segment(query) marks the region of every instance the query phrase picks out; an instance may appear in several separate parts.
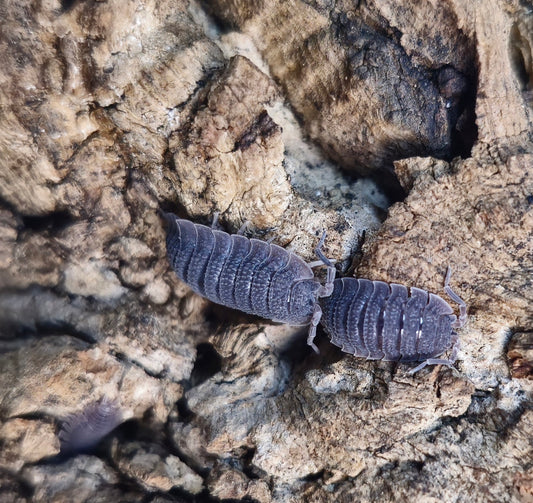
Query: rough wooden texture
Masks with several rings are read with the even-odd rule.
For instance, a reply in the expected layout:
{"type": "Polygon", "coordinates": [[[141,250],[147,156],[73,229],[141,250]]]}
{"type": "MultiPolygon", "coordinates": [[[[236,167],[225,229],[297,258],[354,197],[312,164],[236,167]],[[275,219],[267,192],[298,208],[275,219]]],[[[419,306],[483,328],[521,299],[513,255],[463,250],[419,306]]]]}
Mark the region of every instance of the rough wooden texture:
{"type": "Polygon", "coordinates": [[[264,56],[274,77],[279,81],[310,136],[320,144],[325,152],[337,160],[344,166],[365,174],[389,168],[391,160],[417,154],[448,156],[454,152],[453,138],[461,128],[473,128],[471,110],[465,109],[465,102],[475,87],[475,50],[472,38],[466,36],[450,2],[429,3],[380,1],[376,2],[314,2],[269,0],[251,5],[245,1],[218,0],[207,3],[213,14],[224,22],[249,34],[264,56]]]}
{"type": "Polygon", "coordinates": [[[405,201],[390,208],[389,217],[371,243],[366,244],[363,261],[358,270],[359,275],[412,284],[415,277],[417,285],[428,285],[434,291],[439,292],[448,265],[453,269],[452,283],[458,287],[470,310],[470,329],[479,333],[476,337],[463,337],[463,349],[467,350],[470,343],[475,345],[467,352],[483,360],[490,356],[503,359],[501,334],[494,330],[495,326],[506,327],[509,331],[529,326],[533,317],[533,288],[531,270],[533,251],[533,216],[528,199],[533,192],[533,155],[509,156],[506,161],[493,160],[490,156],[479,155],[477,159],[459,160],[450,165],[440,162],[433,164],[417,159],[397,162],[400,171],[412,169],[419,172],[410,193],[405,201]],[[446,215],[446,220],[436,219],[431,215],[446,215]]]}
{"type": "Polygon", "coordinates": [[[533,5],[516,0],[370,1],[209,1],[7,2],[2,8],[0,91],[0,501],[234,501],[285,502],[421,501],[516,502],[533,500],[531,335],[533,331],[533,5]],[[156,210],[169,210],[201,223],[210,223],[216,211],[225,230],[235,231],[248,222],[247,234],[288,246],[309,261],[322,230],[328,233],[325,250],[343,273],[417,286],[441,294],[445,270],[452,266],[452,286],[469,304],[470,320],[460,332],[461,349],[455,370],[431,367],[411,377],[408,366],[359,360],[332,347],[319,329],[317,356],[305,344],[305,328],[278,325],[215,306],[193,294],[171,271],[165,256],[164,229],[156,210]],[[91,449],[62,453],[58,435],[69,416],[81,413],[100,399],[113,400],[123,423],[91,449]],[[381,188],[403,187],[390,209],[381,188]],[[354,179],[345,173],[372,174],[375,179],[354,179]]]}

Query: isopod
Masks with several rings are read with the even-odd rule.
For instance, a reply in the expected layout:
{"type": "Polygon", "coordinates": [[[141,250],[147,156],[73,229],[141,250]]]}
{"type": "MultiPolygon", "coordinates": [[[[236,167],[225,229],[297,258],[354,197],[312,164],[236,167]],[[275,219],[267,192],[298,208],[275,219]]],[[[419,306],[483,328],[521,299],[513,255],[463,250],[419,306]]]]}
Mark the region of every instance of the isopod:
{"type": "Polygon", "coordinates": [[[424,362],[409,372],[414,373],[428,365],[444,364],[450,366],[455,362],[459,346],[459,338],[454,329],[462,327],[466,321],[466,303],[448,286],[452,270],[448,267],[444,289],[448,296],[459,305],[460,313],[458,319],[449,303],[439,296],[421,289],[412,287],[409,292],[406,286],[365,279],[341,278],[335,280],[332,295],[320,301],[323,313],[321,323],[330,337],[332,343],[344,351],[365,359],[406,362],[424,362]],[[437,358],[449,349],[451,354],[448,359],[437,358]]]}
{"type": "Polygon", "coordinates": [[[167,254],[171,265],[178,277],[188,285],[198,294],[216,303],[274,321],[297,325],[310,325],[308,343],[317,351],[316,346],[312,343],[322,312],[317,299],[332,294],[335,268],[321,251],[325,236],[325,232],[314,252],[327,267],[327,277],[324,285],[315,277],[311,268],[314,264],[307,264],[303,259],[279,246],[256,239],[250,239],[238,234],[231,234],[183,219],[168,213],[163,215],[167,223],[167,254]]]}
{"type": "Polygon", "coordinates": [[[122,422],[122,413],[117,402],[104,396],[103,398],[87,405],[84,409],[77,413],[69,415],[62,423],[59,435],[62,452],[74,452],[83,451],[94,446],[103,438],[122,422]]]}

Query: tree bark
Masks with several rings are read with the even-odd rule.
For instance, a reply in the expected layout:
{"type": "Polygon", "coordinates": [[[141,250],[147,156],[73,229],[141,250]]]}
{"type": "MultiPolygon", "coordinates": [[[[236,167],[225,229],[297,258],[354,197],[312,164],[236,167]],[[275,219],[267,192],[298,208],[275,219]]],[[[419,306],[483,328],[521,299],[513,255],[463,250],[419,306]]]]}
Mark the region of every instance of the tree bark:
{"type": "Polygon", "coordinates": [[[533,501],[532,443],[533,211],[533,4],[516,0],[369,1],[195,1],[22,2],[4,1],[0,37],[0,423],[0,501],[247,501],[270,502],[434,501],[503,502],[533,501]],[[461,347],[455,368],[430,367],[410,376],[410,365],[358,359],[333,347],[319,327],[317,355],[305,343],[305,328],[280,325],[217,306],[198,296],[175,276],[167,261],[161,209],[209,226],[217,213],[223,230],[235,233],[246,223],[245,235],[286,246],[310,262],[322,231],[328,232],[324,252],[336,261],[337,273],[414,286],[442,295],[445,271],[452,267],[451,286],[468,303],[469,323],[459,331],[461,347]],[[95,441],[86,447],[85,424],[95,441]]]}

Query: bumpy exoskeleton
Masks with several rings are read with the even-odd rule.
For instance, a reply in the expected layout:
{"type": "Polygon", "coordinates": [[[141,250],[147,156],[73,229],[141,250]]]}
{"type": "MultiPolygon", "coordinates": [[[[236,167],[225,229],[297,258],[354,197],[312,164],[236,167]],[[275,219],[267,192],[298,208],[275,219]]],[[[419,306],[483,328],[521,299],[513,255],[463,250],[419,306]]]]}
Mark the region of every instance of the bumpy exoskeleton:
{"type": "Polygon", "coordinates": [[[64,453],[83,451],[94,446],[121,423],[123,421],[121,410],[117,401],[105,397],[100,400],[92,403],[87,406],[81,411],[67,417],[62,423],[59,435],[61,450],[64,453]]]}
{"type": "Polygon", "coordinates": [[[310,265],[298,256],[276,245],[256,239],[250,239],[238,234],[231,234],[179,218],[171,214],[163,214],[167,222],[167,254],[171,265],[178,277],[186,283],[198,294],[216,303],[275,321],[296,325],[310,325],[308,342],[316,351],[316,346],[312,343],[322,312],[317,298],[331,295],[336,270],[331,262],[323,255],[320,249],[325,238],[325,233],[314,251],[327,267],[327,279],[323,286],[314,275],[310,265]]]}
{"type": "Polygon", "coordinates": [[[332,342],[344,351],[367,359],[406,362],[424,362],[409,372],[414,373],[429,364],[440,364],[451,365],[455,362],[459,345],[458,336],[454,329],[463,326],[466,321],[466,303],[448,286],[452,269],[448,269],[445,281],[445,292],[460,306],[460,315],[458,319],[451,306],[439,296],[417,288],[411,288],[409,292],[405,286],[364,279],[349,278],[335,279],[333,294],[320,302],[323,312],[322,323],[332,342]],[[449,359],[436,358],[451,349],[449,359]]]}

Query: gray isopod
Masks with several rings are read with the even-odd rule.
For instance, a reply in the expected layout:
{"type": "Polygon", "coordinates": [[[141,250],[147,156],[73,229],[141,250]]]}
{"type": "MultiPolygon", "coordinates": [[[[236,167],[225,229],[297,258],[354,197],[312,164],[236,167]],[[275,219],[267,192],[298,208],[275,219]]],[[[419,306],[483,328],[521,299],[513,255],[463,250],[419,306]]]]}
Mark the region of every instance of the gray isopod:
{"type": "Polygon", "coordinates": [[[311,266],[298,256],[274,244],[236,234],[231,234],[179,218],[171,214],[163,214],[167,222],[167,254],[171,265],[179,278],[186,283],[198,294],[216,303],[275,321],[296,325],[310,325],[308,342],[316,351],[316,346],[312,343],[322,312],[317,298],[331,295],[336,270],[331,262],[322,254],[321,247],[325,238],[325,233],[314,252],[327,267],[327,280],[323,286],[314,276],[311,266]]]}
{"type": "Polygon", "coordinates": [[[61,447],[61,451],[65,453],[83,451],[94,446],[123,421],[121,410],[117,401],[105,397],[97,401],[92,403],[87,406],[80,412],[68,416],[62,423],[59,435],[61,447]]]}
{"type": "Polygon", "coordinates": [[[427,365],[440,364],[451,365],[455,362],[459,345],[459,339],[454,329],[463,326],[466,321],[466,303],[448,286],[452,269],[448,268],[444,288],[449,297],[459,304],[460,314],[458,319],[449,303],[439,296],[417,288],[410,288],[410,294],[405,286],[364,279],[344,278],[335,280],[333,293],[328,297],[320,301],[323,313],[321,322],[325,330],[330,336],[332,342],[344,351],[367,359],[406,362],[424,362],[409,372],[414,373],[427,365]],[[437,358],[450,349],[449,359],[437,358]]]}

